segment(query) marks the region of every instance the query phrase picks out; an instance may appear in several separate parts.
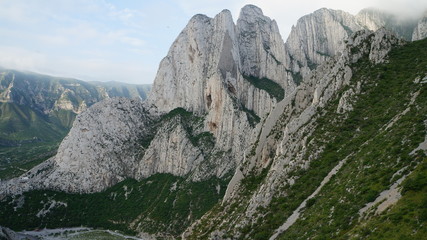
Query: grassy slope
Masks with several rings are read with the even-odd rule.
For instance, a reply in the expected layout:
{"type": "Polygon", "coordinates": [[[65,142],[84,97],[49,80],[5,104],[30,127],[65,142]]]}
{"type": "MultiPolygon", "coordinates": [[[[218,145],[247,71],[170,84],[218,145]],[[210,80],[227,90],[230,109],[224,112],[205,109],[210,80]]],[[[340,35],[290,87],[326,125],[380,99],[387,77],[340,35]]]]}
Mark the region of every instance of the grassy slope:
{"type": "Polygon", "coordinates": [[[100,193],[88,194],[67,194],[62,192],[46,191],[35,191],[24,194],[25,202],[23,206],[14,211],[19,196],[15,197],[15,201],[10,198],[0,203],[0,225],[7,226],[15,230],[30,229],[47,227],[49,228],[85,226],[119,230],[132,234],[138,224],[147,232],[154,233],[161,232],[177,236],[193,221],[201,216],[215,204],[219,201],[225,192],[226,182],[215,178],[199,182],[187,182],[183,177],[177,177],[167,174],[158,174],[141,181],[128,179],[100,193]],[[62,206],[56,207],[43,217],[37,217],[36,214],[42,209],[46,209],[51,204],[46,204],[50,199],[67,203],[67,207],[62,206]],[[134,227],[128,227],[132,222],[136,223],[134,227]]]}
{"type": "MultiPolygon", "coordinates": [[[[315,190],[322,179],[335,164],[349,154],[353,154],[337,175],[323,188],[319,195],[310,202],[299,220],[280,237],[280,239],[333,239],[338,238],[346,239],[355,235],[348,232],[363,232],[362,240],[371,235],[373,239],[416,239],[417,234],[425,234],[426,219],[420,217],[421,207],[423,200],[420,196],[425,192],[425,187],[417,190],[419,192],[406,192],[392,212],[375,218],[364,227],[358,220],[358,212],[365,204],[374,200],[380,192],[388,188],[399,176],[392,175],[406,166],[406,174],[426,157],[420,152],[414,155],[409,155],[424,139],[426,132],[424,123],[427,113],[427,85],[414,84],[415,77],[425,77],[427,62],[427,51],[421,51],[427,48],[427,40],[411,43],[390,53],[390,63],[381,65],[373,66],[366,61],[355,66],[358,70],[351,81],[363,80],[362,92],[352,111],[345,120],[341,120],[335,112],[337,101],[331,103],[324,113],[314,134],[315,141],[326,142],[331,139],[324,152],[290,189],[289,198],[275,199],[276,206],[280,209],[291,209],[283,211],[282,223],[299,202],[315,190]],[[414,104],[389,130],[384,129],[391,119],[408,108],[411,97],[419,90],[419,94],[414,104]],[[398,235],[391,235],[389,229],[393,224],[398,235]],[[399,215],[398,220],[390,220],[390,214],[399,215]],[[372,235],[369,231],[376,224],[377,228],[372,235]],[[379,219],[389,219],[387,224],[379,219]],[[400,222],[405,225],[396,225],[400,222]]],[[[414,172],[410,178],[414,178],[414,172]]],[[[262,236],[260,231],[258,236],[262,236]]]]}
{"type": "MultiPolygon", "coordinates": [[[[320,184],[324,178],[339,161],[349,156],[347,162],[313,200],[309,200],[299,220],[284,233],[278,239],[348,239],[352,232],[366,231],[358,221],[358,212],[365,204],[375,200],[381,191],[388,189],[402,174],[407,174],[426,158],[422,151],[414,155],[409,154],[423,141],[426,134],[425,122],[427,114],[427,84],[413,83],[417,77],[425,77],[427,73],[427,40],[417,42],[410,43],[390,52],[390,63],[374,66],[366,58],[353,66],[354,74],[350,85],[354,87],[360,80],[362,88],[351,111],[345,115],[336,113],[340,97],[349,88],[347,87],[338,92],[335,97],[318,115],[316,129],[308,141],[306,158],[320,148],[324,148],[323,152],[312,162],[307,170],[299,169],[288,173],[297,179],[293,186],[286,185],[279,190],[282,194],[274,197],[268,206],[258,208],[255,214],[259,216],[258,221],[237,228],[241,235],[239,239],[268,239],[278,227],[282,225],[292,213],[320,184]],[[394,117],[407,110],[409,111],[400,117],[391,128],[384,130],[394,117]],[[409,103],[416,92],[418,94],[414,105],[409,103]],[[403,168],[407,169],[394,177],[395,173],[403,168]]],[[[191,239],[204,239],[224,221],[231,221],[226,215],[236,216],[245,211],[250,195],[259,188],[266,175],[264,171],[257,176],[247,176],[242,184],[239,200],[226,207],[217,205],[196,229],[191,239]]],[[[420,188],[418,193],[407,191],[398,204],[407,208],[396,208],[401,216],[395,223],[406,221],[402,228],[406,229],[399,236],[413,240],[418,232],[424,233],[426,223],[421,206],[425,200],[410,200],[425,193],[425,188],[420,188]]],[[[372,235],[372,239],[388,239],[379,233],[385,233],[390,225],[378,226],[377,235],[372,235]]],[[[224,236],[233,237],[231,233],[226,231],[224,236]]],[[[228,226],[223,229],[236,229],[235,226],[228,226]]],[[[374,218],[377,224],[383,223],[378,218],[374,218]]],[[[399,224],[393,232],[399,232],[399,224]]]]}
{"type": "Polygon", "coordinates": [[[0,179],[5,179],[17,176],[28,170],[54,154],[60,142],[63,138],[67,134],[76,115],[72,112],[63,110],[53,112],[49,115],[42,114],[26,106],[19,105],[12,103],[0,103],[0,110],[1,114],[0,123],[0,140],[3,142],[0,145],[0,179]]]}
{"type": "Polygon", "coordinates": [[[425,239],[427,235],[427,159],[425,159],[409,178],[402,184],[403,190],[403,196],[399,202],[384,213],[354,226],[351,230],[344,234],[340,239],[397,239],[425,239]]]}
{"type": "Polygon", "coordinates": [[[19,105],[14,103],[0,103],[0,110],[1,114],[0,123],[0,138],[2,139],[15,141],[26,140],[30,140],[34,138],[37,138],[43,141],[56,141],[62,138],[68,131],[76,115],[70,111],[56,111],[50,115],[44,115],[26,106],[19,105]]]}
{"type": "MultiPolygon", "coordinates": [[[[163,233],[167,235],[179,236],[192,222],[200,217],[223,197],[229,177],[221,179],[215,177],[199,182],[192,182],[183,177],[178,177],[167,174],[158,174],[140,181],[128,179],[100,193],[88,194],[69,194],[51,191],[33,191],[24,194],[25,202],[23,206],[15,211],[13,207],[17,206],[19,197],[5,199],[0,202],[0,225],[11,227],[16,230],[46,227],[50,228],[63,227],[77,227],[82,225],[92,227],[119,230],[132,234],[136,231],[142,231],[152,233],[163,233]],[[66,203],[68,207],[60,206],[55,208],[44,217],[36,217],[38,212],[50,205],[49,200],[60,201],[66,203]]],[[[207,132],[199,132],[199,126],[203,121],[202,117],[197,117],[181,108],[177,108],[166,114],[155,124],[157,128],[164,124],[173,123],[182,125],[187,132],[187,136],[193,145],[199,147],[204,153],[205,161],[215,161],[215,154],[211,152],[215,144],[215,140],[212,134],[207,132]]],[[[145,146],[150,145],[151,137],[146,140],[145,146]]]]}
{"type": "Polygon", "coordinates": [[[278,102],[282,100],[283,100],[285,94],[284,90],[280,85],[273,81],[267,78],[258,78],[253,76],[249,76],[243,75],[244,78],[257,88],[264,90],[272,97],[274,97],[278,102]]]}

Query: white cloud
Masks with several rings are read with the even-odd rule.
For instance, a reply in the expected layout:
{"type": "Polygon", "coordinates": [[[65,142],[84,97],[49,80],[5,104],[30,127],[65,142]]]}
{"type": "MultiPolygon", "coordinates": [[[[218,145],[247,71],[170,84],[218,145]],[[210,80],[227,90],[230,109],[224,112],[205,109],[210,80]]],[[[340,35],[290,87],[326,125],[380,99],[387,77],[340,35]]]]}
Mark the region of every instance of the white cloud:
{"type": "Polygon", "coordinates": [[[37,71],[41,70],[39,67],[47,64],[47,58],[44,54],[34,51],[30,51],[22,48],[10,47],[0,46],[0,66],[7,68],[22,70],[37,71]]]}
{"type": "Polygon", "coordinates": [[[100,53],[98,53],[100,57],[96,58],[83,59],[66,56],[50,56],[34,51],[19,48],[9,47],[0,47],[0,66],[11,69],[36,72],[48,75],[75,78],[90,81],[119,81],[138,84],[149,83],[143,79],[144,75],[154,80],[154,72],[150,69],[139,63],[126,61],[122,62],[115,62],[110,60],[100,53]]]}

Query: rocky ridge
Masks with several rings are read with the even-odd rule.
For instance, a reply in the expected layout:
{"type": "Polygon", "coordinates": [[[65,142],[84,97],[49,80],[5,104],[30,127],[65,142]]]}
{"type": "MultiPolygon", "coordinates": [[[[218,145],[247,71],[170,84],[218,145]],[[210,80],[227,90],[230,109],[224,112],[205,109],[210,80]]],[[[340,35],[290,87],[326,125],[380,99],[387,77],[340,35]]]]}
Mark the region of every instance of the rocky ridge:
{"type": "MultiPolygon", "coordinates": [[[[182,108],[204,118],[201,132],[209,132],[213,134],[216,143],[214,152],[222,153],[223,162],[217,165],[217,170],[209,170],[220,177],[232,170],[243,161],[247,161],[245,149],[255,142],[261,130],[261,124],[254,128],[248,128],[251,121],[262,122],[270,116],[276,115],[282,110],[276,107],[278,99],[265,90],[254,85],[247,78],[266,79],[282,86],[287,97],[298,96],[303,110],[305,104],[311,101],[303,91],[314,87],[306,85],[295,92],[297,75],[302,68],[305,77],[310,76],[311,68],[336,55],[341,55],[345,45],[344,40],[352,33],[363,28],[354,16],[344,12],[327,9],[321,9],[300,19],[292,30],[287,42],[283,44],[276,22],[263,15],[262,10],[252,5],[247,5],[242,9],[236,26],[229,11],[225,10],[213,18],[202,15],[194,16],[172,45],[167,56],[162,60],[153,86],[144,108],[152,113],[155,118],[177,108],[182,108]],[[242,129],[252,129],[249,134],[242,129]]],[[[78,179],[99,179],[78,188],[63,185],[56,180],[56,188],[68,191],[89,192],[102,190],[127,177],[140,178],[159,172],[173,173],[182,176],[192,172],[192,176],[210,176],[204,168],[202,153],[195,149],[189,152],[185,147],[189,141],[185,138],[177,140],[184,131],[179,125],[172,129],[166,126],[160,130],[146,151],[142,149],[135,150],[139,159],[131,160],[141,167],[129,174],[123,170],[105,177],[102,171],[90,171],[82,172],[75,169],[70,172],[79,175],[78,179]],[[175,166],[169,161],[172,157],[181,164],[175,166]],[[167,147],[165,153],[159,154],[159,146],[167,147]],[[162,146],[163,142],[169,142],[174,138],[173,145],[162,146]],[[170,129],[163,134],[164,129],[170,129]]],[[[71,170],[64,165],[92,167],[102,159],[94,156],[108,156],[110,162],[123,162],[122,155],[112,155],[95,141],[87,142],[90,146],[78,156],[70,152],[66,153],[61,149],[79,149],[81,138],[86,139],[84,132],[74,129],[64,141],[54,161],[65,162],[54,167],[60,172],[66,172],[71,170]],[[91,160],[84,164],[82,155],[91,160]]],[[[55,106],[71,109],[72,103],[63,99],[62,95],[67,95],[69,91],[64,91],[55,106]]],[[[381,62],[384,57],[372,48],[375,53],[371,58],[375,62],[381,62]]],[[[81,118],[81,126],[92,125],[90,118],[85,119],[81,118]]],[[[314,89],[313,101],[319,101],[319,89],[314,89]]],[[[109,136],[117,143],[125,140],[112,134],[109,136]]],[[[100,133],[89,131],[95,138],[100,133]]],[[[344,109],[351,108],[343,102],[344,109]]],[[[365,21],[371,15],[365,15],[365,21]]],[[[129,121],[123,117],[124,122],[129,121]]],[[[120,152],[118,147],[115,151],[120,152]]]]}
{"type": "Polygon", "coordinates": [[[368,8],[362,10],[357,14],[355,16],[358,22],[367,29],[375,31],[383,27],[394,33],[397,37],[401,38],[407,41],[411,41],[413,33],[417,24],[417,20],[413,19],[413,17],[402,17],[395,14],[384,12],[378,9],[372,8],[368,8]]]}
{"type": "Polygon", "coordinates": [[[384,27],[399,37],[409,41],[413,38],[412,35],[417,35],[417,28],[422,32],[423,27],[422,19],[417,26],[416,20],[401,18],[395,15],[371,8],[363,9],[358,14],[353,15],[343,11],[323,8],[304,16],[300,18],[295,26],[293,26],[290,34],[285,44],[287,61],[285,61],[287,68],[292,70],[294,74],[300,73],[303,76],[308,76],[309,72],[324,61],[342,52],[344,45],[344,41],[354,32],[364,29],[374,31],[384,27]]]}
{"type": "MultiPolygon", "coordinates": [[[[387,54],[393,46],[404,44],[387,30],[382,28],[375,32],[365,30],[354,33],[348,39],[342,54],[333,58],[321,65],[309,75],[306,81],[296,88],[294,92],[284,99],[279,112],[280,116],[273,124],[273,128],[265,134],[265,138],[260,137],[256,151],[252,157],[245,162],[236,170],[241,176],[241,180],[229,184],[229,192],[223,203],[225,215],[219,214],[215,217],[221,216],[225,218],[215,229],[231,227],[225,231],[231,231],[234,236],[239,236],[238,228],[257,222],[260,216],[257,209],[268,206],[273,196],[284,193],[279,190],[285,185],[292,185],[295,180],[289,175],[297,169],[307,169],[310,165],[311,160],[315,159],[322,151],[322,147],[307,157],[305,153],[308,144],[307,140],[315,128],[318,110],[324,108],[335,94],[341,89],[349,85],[353,70],[349,67],[354,63],[358,62],[362,57],[367,56],[372,63],[379,63],[387,60],[387,54]],[[241,197],[242,186],[242,181],[254,172],[258,172],[264,169],[269,169],[265,179],[256,192],[251,195],[247,202],[242,203],[245,211],[233,214],[228,211],[229,206],[233,206],[234,201],[240,201],[241,197]],[[357,53],[354,52],[357,47],[357,53]]],[[[348,89],[346,94],[341,97],[339,111],[352,108],[347,99],[351,93],[360,92],[360,82],[348,89]]],[[[202,222],[197,222],[183,236],[188,237],[198,231],[202,222]]],[[[212,231],[209,239],[222,238],[224,232],[218,231],[212,231]]],[[[203,220],[203,224],[210,224],[203,220]]],[[[209,219],[209,214],[204,217],[209,219]]],[[[265,128],[261,131],[269,130],[265,128]]]]}
{"type": "MultiPolygon", "coordinates": [[[[272,78],[271,82],[278,82],[285,86],[285,92],[292,91],[295,85],[281,63],[275,60],[284,58],[283,45],[275,22],[264,16],[259,8],[250,5],[243,8],[236,27],[229,11],[223,11],[212,19],[202,15],[197,15],[191,19],[172,46],[167,56],[162,61],[152,90],[144,106],[151,114],[140,119],[151,118],[155,119],[176,108],[182,108],[196,116],[202,117],[202,125],[197,127],[199,133],[208,132],[212,134],[215,140],[214,152],[221,157],[215,160],[214,169],[207,169],[208,162],[196,145],[194,149],[188,147],[189,140],[182,126],[169,123],[161,123],[147,149],[135,147],[139,158],[132,161],[141,167],[131,173],[120,171],[105,175],[104,171],[89,170],[77,171],[82,166],[90,168],[104,161],[102,156],[107,157],[111,163],[124,161],[124,151],[120,153],[119,148],[126,146],[118,143],[134,135],[125,134],[117,135],[124,130],[116,127],[120,124],[133,121],[125,116],[118,118],[114,109],[107,105],[115,103],[108,101],[97,108],[106,108],[101,112],[95,109],[86,111],[60,146],[57,156],[49,161],[54,162],[52,176],[62,176],[68,172],[77,179],[95,179],[92,183],[76,185],[60,181],[53,181],[51,188],[75,192],[87,192],[98,191],[112,185],[124,177],[142,178],[158,172],[170,173],[182,176],[192,172],[193,180],[199,180],[214,175],[221,177],[230,172],[242,159],[243,153],[258,130],[245,131],[252,128],[248,118],[254,119],[254,124],[264,118],[278,101],[266,91],[256,87],[245,79],[246,75],[257,78],[272,78]],[[101,127],[105,122],[93,123],[94,114],[112,115],[109,119],[113,128],[108,135],[117,155],[112,153],[108,146],[102,146],[105,140],[101,133],[110,131],[101,127]],[[250,69],[255,60],[262,61],[254,56],[262,52],[268,62],[262,63],[259,71],[244,73],[242,69],[250,69]],[[88,145],[77,154],[71,153],[69,149],[80,149],[83,139],[87,139],[88,145]],[[257,42],[248,46],[239,46],[238,41],[257,42]],[[180,164],[173,166],[171,159],[180,164]],[[99,138],[99,141],[89,141],[93,138],[99,138]],[[247,54],[242,58],[241,53],[247,54]],[[256,27],[248,29],[246,26],[256,27]],[[81,166],[75,168],[68,166],[81,166]]],[[[146,122],[131,126],[143,138],[140,127],[151,125],[146,122]]],[[[131,113],[135,112],[126,105],[122,108],[131,113]]],[[[133,144],[133,140],[128,140],[126,144],[133,144]]],[[[40,188],[39,184],[34,184],[34,188],[40,188]]],[[[29,183],[33,182],[31,177],[29,183]]]]}

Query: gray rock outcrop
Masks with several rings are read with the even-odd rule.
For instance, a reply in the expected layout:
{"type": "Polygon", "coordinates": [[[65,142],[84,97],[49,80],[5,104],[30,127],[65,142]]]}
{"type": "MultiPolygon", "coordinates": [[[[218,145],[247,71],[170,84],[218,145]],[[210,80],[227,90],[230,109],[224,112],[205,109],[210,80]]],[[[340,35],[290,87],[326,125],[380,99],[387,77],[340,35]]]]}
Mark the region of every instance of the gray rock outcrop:
{"type": "Polygon", "coordinates": [[[286,60],[283,40],[281,36],[276,22],[263,15],[262,10],[255,6],[251,5],[248,5],[242,8],[237,24],[237,31],[241,65],[240,70],[243,75],[261,78],[265,77],[274,81],[286,88],[288,86],[286,70],[284,64],[286,60]]]}
{"type": "Polygon", "coordinates": [[[342,11],[323,8],[303,17],[298,20],[297,24],[293,26],[290,34],[286,42],[286,50],[289,55],[289,67],[295,72],[302,72],[305,76],[308,71],[300,68],[309,68],[313,69],[327,59],[341,51],[345,40],[354,32],[362,29],[362,28],[353,15],[342,11]]]}
{"type": "MultiPolygon", "coordinates": [[[[151,93],[145,103],[121,99],[108,99],[87,109],[77,119],[71,131],[61,144],[56,156],[30,171],[22,178],[10,181],[7,185],[8,192],[24,191],[42,188],[57,189],[72,192],[91,192],[100,191],[126,178],[144,178],[156,173],[169,173],[180,176],[190,175],[192,180],[201,180],[213,175],[221,177],[235,168],[244,157],[245,151],[256,136],[259,129],[255,125],[266,117],[278,102],[270,93],[255,86],[245,78],[245,74],[260,78],[268,78],[284,87],[287,93],[296,88],[280,60],[284,60],[284,47],[276,23],[263,15],[259,8],[250,5],[243,8],[237,26],[233,22],[230,12],[225,10],[213,18],[202,15],[194,16],[172,45],[167,56],[161,62],[151,93]],[[211,133],[215,142],[213,148],[208,151],[216,153],[217,159],[209,159],[207,153],[190,141],[191,137],[181,124],[168,121],[161,121],[159,117],[177,108],[182,108],[203,120],[197,128],[198,134],[205,132],[211,133]],[[261,67],[255,72],[243,72],[253,67],[257,61],[261,67]],[[153,138],[148,146],[141,144],[149,138],[153,138]],[[250,124],[249,117],[255,119],[250,124]],[[208,163],[214,160],[215,164],[208,163]]],[[[68,107],[68,101],[60,101],[61,106],[68,107]]]]}
{"type": "Polygon", "coordinates": [[[95,104],[77,117],[71,130],[60,145],[57,154],[49,160],[34,168],[19,178],[11,180],[2,185],[2,191],[8,193],[17,193],[35,189],[45,188],[73,192],[93,192],[102,190],[126,178],[136,176],[136,166],[139,161],[139,155],[141,151],[141,139],[149,132],[152,119],[141,101],[122,98],[111,98],[95,104]]]}
{"type": "Polygon", "coordinates": [[[414,30],[412,37],[412,41],[420,40],[426,38],[427,36],[427,12],[426,12],[423,17],[418,21],[417,25],[414,30]]]}
{"type": "Polygon", "coordinates": [[[385,28],[400,38],[411,41],[414,28],[418,21],[410,17],[404,17],[394,14],[382,11],[378,9],[372,8],[367,8],[362,10],[354,16],[360,25],[369,30],[375,31],[381,28],[385,28]]]}

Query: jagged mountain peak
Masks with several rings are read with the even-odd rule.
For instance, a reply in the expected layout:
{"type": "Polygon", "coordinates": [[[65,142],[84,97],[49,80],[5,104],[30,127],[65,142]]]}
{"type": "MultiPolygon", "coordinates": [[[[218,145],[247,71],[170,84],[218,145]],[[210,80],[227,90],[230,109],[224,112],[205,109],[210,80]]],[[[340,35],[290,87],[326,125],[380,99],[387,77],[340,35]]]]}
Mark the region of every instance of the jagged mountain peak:
{"type": "Polygon", "coordinates": [[[264,15],[262,9],[254,5],[245,5],[241,10],[237,22],[237,26],[245,24],[242,22],[246,22],[248,24],[269,25],[271,25],[278,33],[278,29],[276,21],[271,19],[267,16],[264,15]]]}
{"type": "Polygon", "coordinates": [[[289,60],[287,66],[295,72],[299,72],[305,77],[310,71],[330,57],[336,55],[343,48],[343,41],[354,32],[363,29],[352,15],[344,11],[322,8],[310,14],[301,17],[293,27],[285,45],[289,60]]]}
{"type": "Polygon", "coordinates": [[[238,37],[241,62],[241,72],[245,75],[258,77],[260,78],[265,77],[270,79],[286,88],[288,85],[286,78],[286,73],[277,74],[279,73],[276,71],[284,71],[284,64],[286,60],[285,56],[284,43],[279,31],[276,21],[272,20],[263,14],[262,10],[255,6],[251,5],[246,5],[241,11],[237,24],[238,37]]]}
{"type": "Polygon", "coordinates": [[[210,20],[211,18],[204,14],[197,14],[193,16],[189,21],[189,22],[200,21],[210,20]]]}
{"type": "Polygon", "coordinates": [[[241,9],[240,13],[239,18],[247,17],[251,17],[264,16],[262,9],[257,6],[251,4],[247,4],[241,9]]]}

